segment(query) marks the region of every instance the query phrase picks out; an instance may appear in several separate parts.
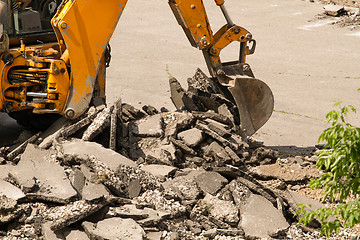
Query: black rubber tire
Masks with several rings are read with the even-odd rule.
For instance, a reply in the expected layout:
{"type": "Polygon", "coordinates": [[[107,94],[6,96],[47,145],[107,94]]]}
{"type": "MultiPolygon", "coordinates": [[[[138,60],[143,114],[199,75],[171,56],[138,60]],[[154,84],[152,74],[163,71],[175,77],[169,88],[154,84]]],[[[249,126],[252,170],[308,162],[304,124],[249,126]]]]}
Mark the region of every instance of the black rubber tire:
{"type": "Polygon", "coordinates": [[[55,114],[36,114],[34,113],[30,110],[25,110],[21,111],[13,112],[9,113],[9,116],[13,118],[17,121],[18,124],[30,129],[35,130],[44,130],[46,129],[53,123],[61,117],[61,115],[55,114]]]}

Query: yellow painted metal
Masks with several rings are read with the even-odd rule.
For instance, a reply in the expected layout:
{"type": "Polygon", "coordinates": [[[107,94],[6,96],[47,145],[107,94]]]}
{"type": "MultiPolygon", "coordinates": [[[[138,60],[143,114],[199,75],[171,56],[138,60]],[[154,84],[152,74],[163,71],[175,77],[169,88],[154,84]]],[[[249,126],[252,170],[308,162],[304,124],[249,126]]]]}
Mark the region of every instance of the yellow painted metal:
{"type": "Polygon", "coordinates": [[[224,4],[224,0],[215,0],[215,3],[219,6],[223,5],[224,4]]]}
{"type": "Polygon", "coordinates": [[[94,92],[94,99],[96,99],[96,101],[101,101],[102,103],[106,103],[105,89],[106,85],[106,64],[105,57],[104,55],[100,62],[99,70],[96,78],[96,82],[94,92]]]}
{"type": "MultiPolygon", "coordinates": [[[[5,111],[19,111],[31,108],[35,108],[34,112],[41,113],[51,112],[58,113],[63,109],[67,99],[70,86],[69,83],[69,75],[65,64],[62,60],[58,60],[45,57],[43,59],[39,58],[34,59],[29,57],[25,57],[19,50],[9,51],[14,57],[14,62],[10,65],[5,65],[3,61],[0,62],[0,67],[2,70],[1,94],[0,109],[4,109],[4,104],[6,103],[5,111]],[[42,92],[44,88],[49,97],[42,99],[42,103],[36,103],[28,99],[27,92],[42,92]],[[16,81],[13,79],[24,79],[16,81]]],[[[30,53],[33,53],[35,48],[25,49],[25,56],[30,53]]]]}
{"type": "Polygon", "coordinates": [[[116,25],[128,0],[67,0],[58,11],[52,21],[58,40],[60,44],[62,53],[68,49],[71,68],[71,86],[69,96],[64,110],[62,114],[69,118],[75,118],[82,114],[88,107],[93,95],[95,81],[100,66],[100,62],[104,54],[107,45],[115,29],[116,25]]]}
{"type": "MultiPolygon", "coordinates": [[[[230,44],[235,41],[239,42],[244,43],[246,48],[247,43],[252,39],[252,35],[245,29],[241,27],[237,26],[229,27],[228,25],[224,25],[214,36],[214,42],[210,48],[209,50],[210,56],[212,60],[212,64],[214,69],[220,69],[222,65],[220,58],[220,54],[222,50],[230,44]]],[[[246,58],[246,54],[250,53],[248,51],[242,56],[241,62],[245,64],[246,58]]]]}
{"type": "MultiPolygon", "coordinates": [[[[182,27],[192,46],[197,47],[201,50],[203,50],[204,55],[207,65],[212,76],[216,77],[216,71],[222,67],[222,63],[220,57],[220,51],[231,43],[235,41],[242,43],[242,47],[246,49],[241,57],[241,62],[245,62],[246,55],[250,53],[247,51],[247,44],[252,38],[251,34],[245,29],[236,25],[230,27],[227,23],[214,34],[210,26],[204,5],[202,0],[169,0],[169,3],[179,23],[182,27]]],[[[219,6],[224,4],[224,0],[215,0],[215,3],[219,6]]]]}
{"type": "Polygon", "coordinates": [[[204,5],[202,0],[169,0],[170,6],[179,23],[183,28],[192,46],[197,47],[201,50],[206,48],[210,46],[214,41],[212,32],[205,9],[204,5]]]}
{"type": "Polygon", "coordinates": [[[18,50],[10,50],[8,53],[12,55],[14,59],[11,64],[6,64],[0,60],[1,78],[1,94],[0,109],[7,111],[19,111],[31,108],[35,108],[34,112],[41,113],[51,112],[56,113],[61,112],[65,105],[68,95],[70,87],[69,74],[64,61],[49,56],[49,51],[56,55],[59,51],[52,49],[53,44],[45,45],[29,47],[24,46],[18,50]],[[43,98],[41,103],[29,100],[27,96],[27,92],[44,92],[48,94],[49,98],[43,98]],[[41,51],[44,51],[44,57],[38,56],[34,56],[34,51],[41,55],[41,51]],[[6,108],[3,107],[6,102],[6,108]]]}

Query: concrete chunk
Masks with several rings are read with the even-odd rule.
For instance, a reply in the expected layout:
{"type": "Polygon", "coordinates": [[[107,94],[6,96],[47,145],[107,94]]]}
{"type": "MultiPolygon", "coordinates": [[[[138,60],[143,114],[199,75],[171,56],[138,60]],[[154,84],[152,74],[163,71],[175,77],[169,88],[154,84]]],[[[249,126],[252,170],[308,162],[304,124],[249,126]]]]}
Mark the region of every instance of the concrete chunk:
{"type": "Polygon", "coordinates": [[[42,226],[42,233],[44,237],[45,240],[64,240],[66,239],[63,232],[61,231],[54,231],[50,229],[51,225],[51,224],[50,220],[49,222],[45,222],[42,226]]]}
{"type": "Polygon", "coordinates": [[[90,239],[85,232],[78,230],[72,230],[70,233],[66,234],[66,240],[90,240],[90,239]]]}
{"type": "Polygon", "coordinates": [[[144,219],[148,217],[150,215],[143,210],[147,208],[141,209],[136,208],[136,206],[132,204],[125,204],[124,206],[118,207],[112,207],[110,208],[110,212],[111,216],[125,218],[130,218],[136,220],[144,219]]]}
{"type": "Polygon", "coordinates": [[[6,180],[4,179],[8,178],[8,176],[9,172],[15,167],[12,165],[7,164],[5,165],[0,165],[0,179],[2,180],[6,180]]]}
{"type": "Polygon", "coordinates": [[[200,189],[203,190],[203,191],[211,194],[214,195],[224,186],[228,183],[228,180],[216,172],[205,172],[195,177],[195,180],[200,189]]]}
{"type": "Polygon", "coordinates": [[[139,120],[135,122],[133,126],[132,131],[136,136],[145,137],[159,137],[163,135],[163,133],[162,124],[163,120],[160,114],[155,114],[157,115],[152,115],[144,119],[139,120]]]}
{"type": "Polygon", "coordinates": [[[90,182],[87,181],[84,186],[81,193],[82,199],[90,201],[104,197],[105,197],[109,196],[109,192],[106,189],[104,185],[90,182]]]}
{"type": "Polygon", "coordinates": [[[63,152],[65,157],[76,158],[74,157],[80,158],[86,161],[90,156],[94,156],[98,160],[108,166],[111,170],[116,171],[119,165],[123,165],[133,167],[137,167],[136,163],[131,160],[112,150],[104,148],[103,146],[97,143],[93,142],[68,142],[63,144],[63,152]]]}
{"type": "Polygon", "coordinates": [[[325,14],[332,16],[340,16],[340,15],[345,13],[346,12],[343,6],[333,5],[326,5],[322,8],[324,8],[325,14]]]}
{"type": "MultiPolygon", "coordinates": [[[[310,198],[306,196],[293,191],[289,191],[292,200],[296,205],[303,204],[307,205],[308,206],[304,209],[310,210],[308,211],[313,211],[323,207],[326,207],[325,204],[310,198]],[[309,206],[308,205],[311,205],[311,207],[309,206]]],[[[330,216],[328,220],[329,221],[334,221],[336,218],[334,216],[330,216]]]]}
{"type": "Polygon", "coordinates": [[[1,180],[0,181],[0,196],[4,195],[8,198],[15,199],[13,200],[18,200],[25,197],[25,195],[20,189],[13,185],[8,182],[1,180]]]}
{"type": "Polygon", "coordinates": [[[54,231],[61,229],[81,220],[97,212],[101,209],[108,205],[112,201],[110,200],[101,199],[103,200],[96,203],[91,203],[85,200],[81,200],[62,206],[53,207],[47,211],[47,220],[51,221],[50,229],[54,231]]]}
{"type": "Polygon", "coordinates": [[[199,198],[201,193],[201,191],[194,180],[194,179],[187,176],[180,176],[170,180],[166,181],[166,182],[162,184],[166,191],[174,192],[183,200],[194,200],[199,198]]]}
{"type": "Polygon", "coordinates": [[[192,98],[190,98],[180,84],[176,79],[172,77],[172,78],[169,79],[170,89],[171,95],[171,99],[173,103],[177,110],[185,110],[194,111],[198,110],[198,108],[194,102],[192,98]]]}
{"type": "Polygon", "coordinates": [[[289,225],[284,217],[280,211],[274,207],[273,207],[272,203],[267,200],[263,197],[259,195],[253,194],[248,198],[246,202],[243,206],[240,211],[241,219],[240,225],[244,230],[246,236],[257,238],[269,238],[269,234],[272,234],[280,230],[287,229],[289,225]]]}
{"type": "Polygon", "coordinates": [[[183,139],[184,143],[190,147],[194,147],[198,145],[199,143],[203,141],[204,137],[204,135],[202,131],[196,128],[191,128],[191,129],[184,131],[178,134],[178,136],[182,141],[183,139]]]}
{"type": "Polygon", "coordinates": [[[104,197],[109,196],[109,194],[104,185],[100,183],[97,183],[96,177],[95,173],[91,173],[89,168],[85,167],[87,166],[82,165],[81,170],[77,169],[76,169],[71,173],[69,177],[73,186],[78,192],[81,196],[81,199],[90,201],[104,197]],[[85,173],[82,172],[84,171],[85,173]]]}
{"type": "Polygon", "coordinates": [[[149,165],[145,165],[141,167],[141,170],[148,172],[152,174],[157,177],[163,178],[167,177],[175,172],[178,169],[175,167],[165,165],[151,164],[149,165]]]}
{"type": "Polygon", "coordinates": [[[178,132],[191,126],[195,120],[195,119],[191,113],[187,112],[168,112],[166,113],[162,113],[162,116],[164,120],[165,132],[164,136],[170,136],[175,137],[177,133],[178,132]]]}
{"type": "Polygon", "coordinates": [[[89,141],[96,137],[104,128],[110,124],[110,116],[113,109],[113,106],[106,108],[101,112],[97,115],[93,121],[83,134],[82,139],[82,140],[87,141],[89,141]]]}
{"type": "Polygon", "coordinates": [[[67,126],[72,123],[72,120],[68,119],[64,117],[61,117],[50,126],[47,130],[42,133],[41,132],[40,138],[44,139],[43,140],[39,145],[40,148],[45,149],[49,148],[52,144],[55,139],[61,136],[61,131],[67,126]]]}
{"type": "Polygon", "coordinates": [[[139,240],[144,239],[145,235],[144,231],[139,224],[138,224],[132,219],[112,218],[108,218],[110,219],[105,219],[97,223],[83,222],[82,225],[88,235],[91,239],[102,239],[113,240],[120,239],[135,240],[139,240]]]}
{"type": "Polygon", "coordinates": [[[210,194],[206,194],[205,198],[202,201],[209,206],[209,217],[215,224],[219,225],[218,221],[219,222],[224,222],[232,226],[237,226],[239,219],[238,213],[238,209],[231,201],[227,201],[221,200],[216,197],[215,197],[210,194]]]}
{"type": "Polygon", "coordinates": [[[156,141],[155,141],[151,144],[150,145],[148,141],[147,143],[147,138],[141,141],[140,140],[138,145],[141,145],[140,150],[145,156],[146,162],[150,164],[160,164],[173,165],[173,164],[176,160],[176,149],[174,145],[172,143],[168,144],[163,144],[162,142],[156,141]]]}
{"type": "Polygon", "coordinates": [[[65,203],[77,196],[76,192],[71,185],[69,180],[65,174],[63,167],[56,163],[49,161],[51,158],[52,152],[39,149],[32,145],[28,145],[18,164],[10,173],[11,177],[15,180],[15,182],[21,186],[23,191],[29,193],[32,197],[44,200],[65,203]]]}
{"type": "Polygon", "coordinates": [[[213,156],[215,159],[216,160],[222,162],[228,162],[232,160],[230,156],[229,156],[227,152],[220,144],[215,141],[213,141],[210,145],[205,148],[205,154],[209,156],[213,156]]]}

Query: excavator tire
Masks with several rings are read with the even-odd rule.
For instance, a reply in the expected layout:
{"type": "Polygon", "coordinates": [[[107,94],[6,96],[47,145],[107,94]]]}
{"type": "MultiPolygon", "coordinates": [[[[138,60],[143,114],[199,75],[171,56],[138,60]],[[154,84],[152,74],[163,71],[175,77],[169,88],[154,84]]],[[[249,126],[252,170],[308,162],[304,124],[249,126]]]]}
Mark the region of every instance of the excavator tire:
{"type": "Polygon", "coordinates": [[[35,130],[44,130],[46,129],[53,123],[61,117],[61,115],[55,114],[36,114],[34,113],[30,110],[21,110],[23,111],[18,111],[9,113],[9,116],[16,120],[18,124],[30,129],[35,130]]]}

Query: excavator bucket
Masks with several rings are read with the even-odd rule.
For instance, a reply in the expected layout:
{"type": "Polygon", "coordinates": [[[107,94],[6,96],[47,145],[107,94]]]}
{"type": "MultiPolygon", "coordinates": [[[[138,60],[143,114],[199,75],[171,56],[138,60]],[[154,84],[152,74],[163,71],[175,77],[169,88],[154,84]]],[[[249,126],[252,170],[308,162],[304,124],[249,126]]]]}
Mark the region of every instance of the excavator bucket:
{"type": "Polygon", "coordinates": [[[251,136],[268,121],[273,111],[274,105],[274,98],[271,90],[267,84],[260,80],[255,78],[248,64],[236,62],[232,62],[228,63],[223,63],[223,74],[218,75],[218,79],[221,85],[228,88],[227,89],[231,94],[233,99],[231,99],[237,106],[240,118],[240,128],[246,136],[251,136]]]}

